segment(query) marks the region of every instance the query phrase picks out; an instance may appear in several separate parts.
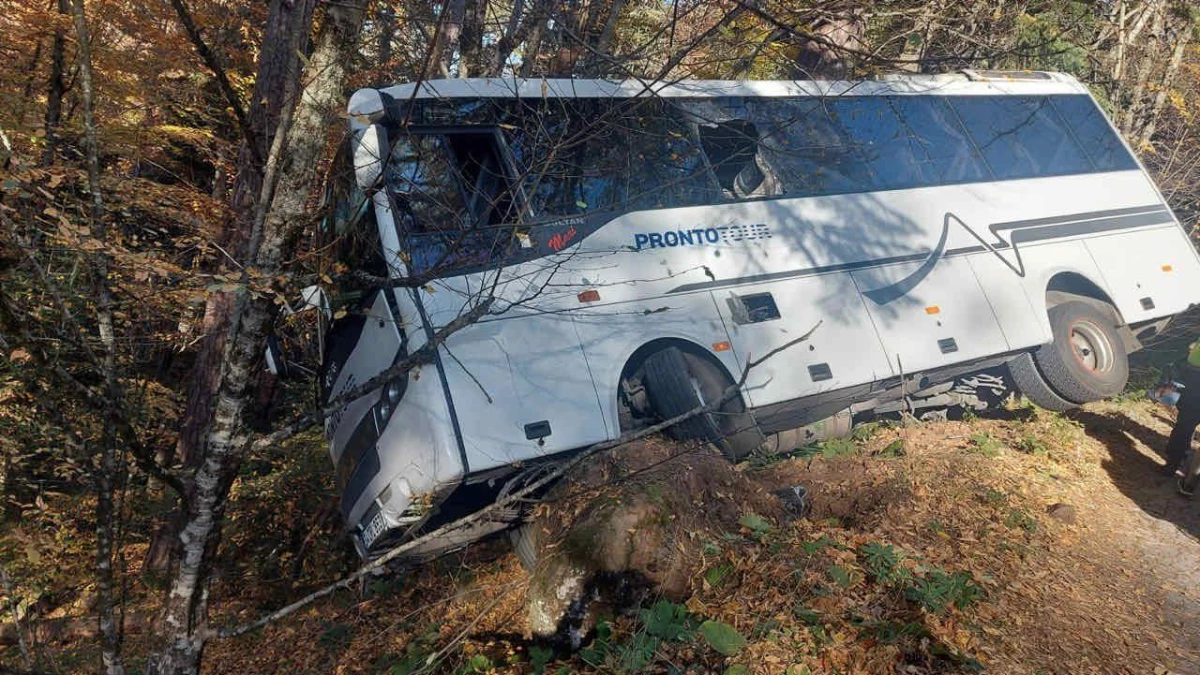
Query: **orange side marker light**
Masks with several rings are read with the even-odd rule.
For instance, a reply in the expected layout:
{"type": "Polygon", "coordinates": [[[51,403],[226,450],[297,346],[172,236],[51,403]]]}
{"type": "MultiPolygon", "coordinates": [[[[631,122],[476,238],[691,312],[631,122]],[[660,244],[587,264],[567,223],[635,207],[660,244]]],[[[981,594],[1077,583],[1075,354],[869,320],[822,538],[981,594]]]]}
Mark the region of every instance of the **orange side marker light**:
{"type": "Polygon", "coordinates": [[[731,349],[731,344],[727,341],[720,341],[722,342],[717,342],[712,345],[714,352],[720,352],[727,351],[731,349]]]}
{"type": "Polygon", "coordinates": [[[926,314],[931,315],[935,315],[940,313],[940,307],[935,305],[933,306],[929,306],[925,308],[926,314]]]}
{"type": "Polygon", "coordinates": [[[1173,266],[1169,264],[1167,264],[1162,266],[1162,271],[1166,272],[1170,272],[1173,270],[1173,266]]]}

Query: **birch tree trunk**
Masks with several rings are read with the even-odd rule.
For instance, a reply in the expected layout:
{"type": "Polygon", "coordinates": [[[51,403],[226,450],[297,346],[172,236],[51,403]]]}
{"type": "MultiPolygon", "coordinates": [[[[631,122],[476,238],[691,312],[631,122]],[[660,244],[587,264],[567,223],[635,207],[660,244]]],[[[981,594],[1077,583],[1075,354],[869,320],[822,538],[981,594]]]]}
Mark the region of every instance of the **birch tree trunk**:
{"type": "MultiPolygon", "coordinates": [[[[236,218],[232,227],[218,235],[221,247],[240,258],[249,239],[256,204],[262,191],[264,167],[259,159],[267,156],[284,106],[294,104],[286,99],[295,92],[288,83],[297,81],[302,55],[308,48],[308,38],[316,0],[274,0],[270,6],[252,97],[247,112],[252,138],[243,139],[238,158],[238,166],[230,201],[236,218]]],[[[206,303],[200,332],[207,337],[202,344],[194,367],[188,399],[176,445],[176,455],[186,466],[195,467],[202,459],[201,438],[212,417],[212,404],[227,327],[222,321],[229,315],[234,299],[227,293],[213,293],[206,303]]]]}
{"type": "MultiPolygon", "coordinates": [[[[210,631],[207,622],[207,588],[213,560],[219,544],[224,505],[240,464],[249,446],[245,424],[256,378],[262,364],[263,345],[277,314],[270,294],[238,293],[230,312],[227,339],[217,381],[213,419],[203,439],[203,459],[189,482],[186,518],[181,534],[181,557],[171,579],[170,589],[156,632],[161,641],[148,660],[148,674],[198,674],[202,656],[210,631]]],[[[262,225],[261,237],[252,237],[245,267],[253,267],[269,278],[285,272],[284,262],[292,257],[292,248],[309,215],[306,208],[320,187],[319,161],[342,103],[347,64],[353,61],[367,0],[347,0],[329,5],[312,54],[302,74],[303,81],[289,123],[281,123],[272,152],[279,164],[274,187],[269,177],[262,194],[272,195],[262,225]]]]}
{"type": "Polygon", "coordinates": [[[1136,133],[1137,147],[1143,147],[1149,145],[1156,130],[1158,121],[1167,101],[1168,95],[1174,85],[1192,36],[1190,30],[1184,30],[1179,37],[1156,92],[1148,113],[1142,120],[1136,133]]]}
{"type": "MultiPolygon", "coordinates": [[[[103,672],[107,675],[124,675],[125,670],[121,654],[121,632],[115,613],[115,575],[114,571],[116,518],[114,495],[117,478],[121,473],[115,422],[119,414],[120,390],[116,372],[116,351],[113,295],[109,282],[109,261],[107,252],[102,248],[86,255],[96,309],[98,329],[102,351],[99,360],[105,384],[105,410],[99,466],[94,469],[97,498],[95,531],[96,537],[95,573],[96,577],[98,624],[103,672]]],[[[99,155],[94,108],[95,97],[89,32],[83,0],[71,0],[70,11],[75,24],[77,57],[84,121],[88,183],[91,196],[90,230],[93,237],[103,244],[107,239],[103,201],[99,177],[99,155]]]]}

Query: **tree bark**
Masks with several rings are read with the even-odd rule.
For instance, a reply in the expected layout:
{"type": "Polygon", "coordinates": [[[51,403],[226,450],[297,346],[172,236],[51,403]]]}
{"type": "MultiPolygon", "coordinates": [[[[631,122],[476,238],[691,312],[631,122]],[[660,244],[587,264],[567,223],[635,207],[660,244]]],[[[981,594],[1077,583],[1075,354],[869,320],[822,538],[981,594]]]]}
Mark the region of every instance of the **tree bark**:
{"type": "Polygon", "coordinates": [[[1140,122],[1136,137],[1138,148],[1149,144],[1157,128],[1157,123],[1166,103],[1168,95],[1178,74],[1191,39],[1192,33],[1188,25],[1179,37],[1166,68],[1157,88],[1155,96],[1148,112],[1140,122]]]}
{"type": "MultiPolygon", "coordinates": [[[[292,104],[288,99],[293,93],[300,69],[301,54],[307,51],[315,0],[274,0],[271,4],[251,102],[248,109],[249,138],[243,138],[230,202],[234,213],[232,227],[219,233],[218,238],[222,248],[234,257],[241,257],[251,234],[256,207],[262,192],[265,168],[260,158],[267,158],[283,107],[292,104]]],[[[234,300],[231,293],[217,292],[209,296],[201,326],[201,334],[205,335],[194,366],[188,398],[176,446],[176,455],[184,465],[193,468],[201,462],[201,439],[212,418],[215,386],[228,326],[222,320],[230,314],[234,300]]],[[[174,528],[167,529],[173,536],[174,528]]]]}
{"type": "MultiPolygon", "coordinates": [[[[245,425],[257,371],[261,368],[263,345],[277,313],[269,294],[238,293],[230,311],[228,336],[215,391],[214,415],[203,440],[204,457],[190,481],[186,520],[181,534],[182,552],[156,633],[161,641],[148,660],[148,674],[198,674],[205,645],[211,634],[207,624],[207,585],[220,537],[225,501],[250,442],[245,425]]],[[[292,254],[296,237],[306,221],[307,207],[320,185],[319,161],[342,99],[347,65],[353,61],[367,0],[347,0],[329,4],[315,47],[302,76],[304,86],[297,99],[290,123],[281,125],[272,154],[278,157],[277,184],[272,187],[269,176],[263,193],[273,195],[262,223],[261,242],[244,261],[269,277],[282,273],[292,254]]]]}
{"type": "Polygon", "coordinates": [[[458,77],[463,78],[475,76],[479,76],[484,68],[483,57],[484,50],[483,41],[486,16],[488,8],[488,0],[467,0],[462,22],[461,33],[459,40],[459,52],[458,77]]]}
{"type": "Polygon", "coordinates": [[[433,77],[439,75],[447,79],[452,76],[450,69],[456,49],[460,49],[460,38],[463,28],[463,21],[466,5],[466,0],[450,0],[444,4],[438,18],[434,44],[431,48],[436,59],[437,67],[437,73],[425,73],[424,77],[433,77]]]}
{"type": "MultiPolygon", "coordinates": [[[[97,317],[98,330],[103,351],[101,362],[107,393],[99,462],[94,474],[97,493],[96,520],[96,553],[95,564],[98,622],[102,667],[106,675],[124,675],[125,670],[122,658],[120,627],[115,617],[114,542],[117,516],[113,498],[117,476],[121,473],[116,430],[120,401],[116,370],[116,346],[113,310],[114,300],[108,279],[109,262],[107,252],[103,248],[87,254],[97,317]]],[[[83,0],[72,0],[70,8],[75,23],[77,57],[84,118],[87,174],[91,198],[90,229],[93,237],[103,244],[106,240],[103,201],[99,175],[99,155],[94,106],[95,97],[89,32],[83,0]]]]}
{"type": "MultiPolygon", "coordinates": [[[[1148,44],[1144,44],[1138,62],[1134,87],[1126,107],[1121,129],[1127,138],[1133,138],[1135,130],[1144,120],[1147,107],[1146,96],[1146,88],[1160,58],[1159,47],[1162,41],[1166,8],[1157,6],[1147,7],[1146,12],[1153,12],[1153,22],[1152,33],[1155,39],[1148,44]]],[[[1136,39],[1135,35],[1129,39],[1136,39]]]]}
{"type": "Polygon", "coordinates": [[[379,23],[379,34],[377,42],[377,54],[378,66],[390,77],[390,65],[393,55],[393,42],[396,31],[396,12],[390,7],[379,7],[376,13],[376,18],[379,23]]]}
{"type": "Polygon", "coordinates": [[[529,26],[522,53],[522,61],[519,72],[521,77],[531,77],[536,70],[544,34],[548,24],[550,4],[549,0],[539,0],[527,20],[529,26]]]}
{"type": "MultiPolygon", "coordinates": [[[[53,164],[56,156],[59,128],[61,123],[63,98],[65,93],[64,75],[65,65],[65,33],[61,28],[55,30],[51,50],[51,69],[44,128],[45,132],[42,165],[49,166],[53,164]]],[[[58,12],[64,15],[68,12],[68,0],[57,0],[58,12]]]]}

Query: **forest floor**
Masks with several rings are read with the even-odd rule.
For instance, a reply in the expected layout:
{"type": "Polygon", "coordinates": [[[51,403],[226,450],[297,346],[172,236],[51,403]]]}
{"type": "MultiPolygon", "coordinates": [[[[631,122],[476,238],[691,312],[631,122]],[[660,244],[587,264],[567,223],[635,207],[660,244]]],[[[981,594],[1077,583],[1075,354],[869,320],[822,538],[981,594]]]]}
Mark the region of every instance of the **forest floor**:
{"type": "MultiPolygon", "coordinates": [[[[664,602],[602,622],[590,647],[571,655],[527,639],[524,594],[527,575],[500,540],[323,601],[254,634],[210,643],[204,673],[562,673],[586,672],[743,673],[1200,673],[1200,503],[1177,495],[1174,480],[1161,475],[1161,451],[1170,427],[1170,412],[1146,401],[1114,401],[1062,415],[1020,407],[990,419],[862,426],[853,440],[831,441],[788,460],[755,459],[738,467],[762,491],[800,483],[810,489],[811,513],[788,523],[747,515],[736,530],[705,542],[693,593],[679,604],[664,602]]],[[[214,625],[242,623],[288,598],[250,593],[214,600],[214,625]]],[[[129,655],[135,663],[141,636],[130,634],[129,655]]]]}

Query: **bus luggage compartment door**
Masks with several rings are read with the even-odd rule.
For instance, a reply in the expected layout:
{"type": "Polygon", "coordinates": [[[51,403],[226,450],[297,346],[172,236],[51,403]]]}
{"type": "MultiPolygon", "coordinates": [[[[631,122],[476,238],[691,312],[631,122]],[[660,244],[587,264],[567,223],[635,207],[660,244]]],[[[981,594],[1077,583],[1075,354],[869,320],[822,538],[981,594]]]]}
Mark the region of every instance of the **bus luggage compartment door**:
{"type": "Polygon", "coordinates": [[[967,259],[960,257],[941,259],[920,279],[922,263],[906,263],[856,270],[851,273],[871,316],[890,361],[898,374],[901,370],[907,374],[1002,353],[1009,349],[994,313],[967,259]],[[911,282],[914,278],[919,279],[914,287],[911,282]]]}
{"type": "Polygon", "coordinates": [[[865,308],[848,273],[832,273],[818,276],[774,282],[715,292],[714,297],[730,335],[741,368],[745,368],[747,359],[756,360],[813,330],[807,340],[791,346],[751,369],[748,375],[746,389],[753,405],[757,407],[885,378],[893,374],[865,308]]]}
{"type": "Polygon", "coordinates": [[[1114,301],[1126,322],[1132,323],[1180,312],[1200,298],[1200,270],[1188,239],[1179,227],[1172,225],[1159,229],[1117,234],[1085,240],[1085,244],[1102,274],[1114,301]]]}

